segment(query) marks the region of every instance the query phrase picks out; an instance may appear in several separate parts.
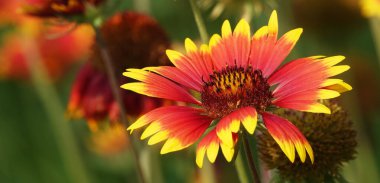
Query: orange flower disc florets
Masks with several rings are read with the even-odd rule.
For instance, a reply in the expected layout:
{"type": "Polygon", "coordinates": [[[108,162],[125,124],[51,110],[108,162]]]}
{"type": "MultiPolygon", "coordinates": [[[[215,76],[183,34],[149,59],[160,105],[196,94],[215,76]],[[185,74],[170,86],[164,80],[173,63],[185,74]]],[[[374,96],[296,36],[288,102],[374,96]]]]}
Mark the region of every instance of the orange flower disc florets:
{"type": "Polygon", "coordinates": [[[245,68],[234,66],[232,67],[228,66],[220,72],[215,72],[210,76],[210,80],[204,83],[201,95],[203,105],[209,116],[219,118],[224,116],[239,108],[249,106],[255,107],[259,111],[263,111],[271,104],[271,100],[273,96],[266,78],[264,78],[260,70],[254,70],[250,67],[245,68]]]}

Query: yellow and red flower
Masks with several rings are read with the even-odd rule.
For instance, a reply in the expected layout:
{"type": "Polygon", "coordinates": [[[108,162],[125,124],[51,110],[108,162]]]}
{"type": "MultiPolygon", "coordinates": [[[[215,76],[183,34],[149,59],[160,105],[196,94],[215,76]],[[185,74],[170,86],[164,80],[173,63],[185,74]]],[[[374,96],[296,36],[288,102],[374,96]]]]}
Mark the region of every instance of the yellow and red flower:
{"type": "Polygon", "coordinates": [[[316,56],[296,59],[280,67],[280,65],[294,47],[302,32],[301,28],[291,30],[278,39],[278,23],[276,10],[269,19],[268,26],[262,26],[251,38],[249,25],[245,20],[241,20],[232,32],[229,20],[223,23],[221,36],[217,34],[213,35],[208,45],[204,44],[199,48],[189,39],[185,40],[186,55],[172,50],[166,50],[167,55],[174,66],[149,67],[142,69],[128,69],[122,75],[140,81],[125,84],[120,87],[145,95],[189,103],[191,106],[171,106],[161,107],[151,111],[141,117],[127,129],[132,131],[148,125],[140,139],[150,138],[147,144],[154,144],[166,140],[161,150],[161,154],[183,149],[193,144],[200,139],[196,152],[196,162],[198,166],[202,167],[204,157],[207,153],[209,161],[214,163],[220,147],[227,161],[231,161],[234,153],[234,146],[238,140],[238,134],[244,127],[248,133],[253,134],[259,118],[290,161],[294,163],[296,151],[301,161],[305,162],[308,153],[312,163],[314,158],[311,146],[299,130],[289,121],[271,113],[270,108],[277,107],[317,113],[330,113],[330,109],[317,101],[321,99],[328,99],[338,97],[341,92],[352,90],[351,86],[340,79],[334,79],[330,78],[348,70],[350,66],[344,65],[334,66],[345,58],[341,56],[316,56]]]}

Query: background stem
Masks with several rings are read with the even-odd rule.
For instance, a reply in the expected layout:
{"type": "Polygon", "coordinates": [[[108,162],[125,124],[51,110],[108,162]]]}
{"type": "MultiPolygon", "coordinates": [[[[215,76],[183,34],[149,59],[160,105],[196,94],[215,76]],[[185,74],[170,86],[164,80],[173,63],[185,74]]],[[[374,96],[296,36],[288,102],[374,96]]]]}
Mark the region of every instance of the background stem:
{"type": "MultiPolygon", "coordinates": [[[[69,176],[69,180],[75,183],[90,183],[90,180],[83,162],[71,128],[68,121],[64,117],[64,110],[63,106],[55,89],[50,82],[49,77],[45,70],[44,66],[41,62],[41,58],[37,49],[38,47],[28,35],[24,35],[23,49],[27,55],[27,63],[30,69],[31,79],[38,95],[46,112],[52,129],[55,135],[55,139],[61,156],[64,167],[69,176]]],[[[24,34],[30,34],[28,31],[24,34]]]]}
{"type": "Polygon", "coordinates": [[[200,34],[201,39],[203,43],[207,43],[209,39],[205,24],[202,18],[202,16],[199,9],[198,8],[195,2],[195,0],[189,0],[190,2],[190,3],[194,17],[196,23],[198,28],[198,30],[200,34]]]}
{"type": "MultiPolygon", "coordinates": [[[[130,124],[127,119],[126,112],[125,108],[123,104],[119,86],[115,75],[115,70],[110,56],[107,49],[106,43],[103,38],[102,34],[99,28],[95,26],[93,26],[96,34],[96,41],[99,47],[102,59],[104,63],[114,98],[118,105],[120,110],[120,116],[122,124],[126,127],[130,125],[130,124]]],[[[136,169],[139,179],[141,183],[145,183],[145,178],[143,170],[141,164],[139,153],[136,145],[135,138],[134,136],[130,136],[126,134],[130,142],[130,148],[134,157],[135,161],[136,169]]]]}
{"type": "Polygon", "coordinates": [[[372,34],[374,39],[375,46],[377,54],[377,57],[379,65],[380,67],[380,18],[372,18],[368,21],[370,21],[370,26],[372,30],[372,34]]]}

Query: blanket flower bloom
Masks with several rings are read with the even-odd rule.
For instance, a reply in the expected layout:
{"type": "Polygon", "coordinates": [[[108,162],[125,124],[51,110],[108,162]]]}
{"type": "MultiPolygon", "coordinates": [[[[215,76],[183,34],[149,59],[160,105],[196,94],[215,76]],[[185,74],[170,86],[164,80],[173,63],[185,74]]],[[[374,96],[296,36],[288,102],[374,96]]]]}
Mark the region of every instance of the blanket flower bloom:
{"type": "Polygon", "coordinates": [[[122,75],[140,81],[125,84],[121,87],[144,95],[184,102],[192,105],[186,106],[168,106],[155,109],[142,116],[127,129],[131,131],[149,125],[142,134],[141,139],[149,138],[148,144],[154,144],[166,140],[161,150],[161,154],[183,149],[191,145],[200,139],[196,151],[196,162],[198,166],[202,167],[205,154],[212,163],[215,161],[220,147],[227,161],[231,161],[234,154],[234,147],[244,127],[249,134],[253,134],[257,124],[258,118],[262,119],[263,124],[291,162],[295,161],[296,151],[301,161],[305,162],[307,153],[312,163],[314,158],[311,146],[299,130],[289,121],[271,113],[270,109],[276,107],[318,113],[330,113],[330,109],[317,101],[321,99],[328,99],[338,97],[341,92],[352,90],[351,86],[340,79],[334,79],[330,78],[348,70],[350,67],[346,65],[334,66],[344,59],[343,55],[330,57],[316,56],[296,59],[280,67],[280,65],[295,45],[302,32],[301,28],[291,30],[278,39],[278,25],[277,14],[274,10],[267,26],[260,27],[251,38],[249,25],[245,20],[241,20],[232,32],[229,21],[225,21],[222,26],[221,35],[216,34],[211,37],[208,45],[201,45],[199,49],[189,38],[185,40],[186,55],[172,50],[167,50],[167,55],[174,66],[149,67],[142,69],[128,69],[122,75]]]}

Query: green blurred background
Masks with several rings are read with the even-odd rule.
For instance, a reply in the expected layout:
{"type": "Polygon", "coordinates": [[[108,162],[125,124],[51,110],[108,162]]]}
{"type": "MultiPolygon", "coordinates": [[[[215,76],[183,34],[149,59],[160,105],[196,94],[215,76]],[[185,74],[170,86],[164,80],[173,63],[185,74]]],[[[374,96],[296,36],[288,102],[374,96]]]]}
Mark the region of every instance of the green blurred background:
{"type": "MultiPolygon", "coordinates": [[[[357,158],[345,166],[344,175],[351,182],[380,182],[379,172],[380,164],[380,75],[380,60],[377,56],[374,35],[380,32],[373,32],[372,20],[367,19],[361,15],[360,8],[357,0],[307,0],[273,1],[268,3],[263,0],[262,11],[254,10],[252,14],[251,24],[254,30],[265,24],[272,9],[277,9],[279,15],[280,33],[284,33],[288,30],[298,27],[304,28],[304,32],[300,40],[287,60],[299,57],[315,55],[346,55],[345,64],[351,65],[351,69],[342,76],[355,89],[342,95],[340,100],[354,122],[358,133],[358,151],[357,158]]],[[[37,88],[29,81],[1,78],[0,83],[0,182],[25,182],[32,183],[51,182],[58,183],[75,182],[76,179],[71,177],[63,163],[62,139],[57,134],[55,122],[49,121],[60,116],[51,117],[47,115],[46,106],[42,101],[37,88]]],[[[84,164],[85,173],[91,182],[137,182],[131,154],[128,150],[112,156],[103,156],[95,153],[89,148],[88,141],[89,131],[84,120],[68,121],[62,120],[68,124],[73,133],[73,139],[79,150],[77,154],[84,164]]],[[[128,11],[145,11],[158,20],[170,37],[174,45],[181,44],[186,37],[200,40],[189,2],[185,0],[150,0],[137,1],[123,1],[122,8],[128,11]]],[[[200,182],[195,161],[195,154],[193,150],[178,152],[163,156],[159,155],[159,146],[152,146],[152,151],[142,155],[155,159],[154,163],[163,172],[162,176],[151,173],[156,178],[154,182],[200,182]]],[[[242,13],[240,6],[228,6],[236,9],[225,12],[215,19],[209,17],[213,7],[203,9],[202,14],[207,26],[208,33],[218,33],[223,19],[229,19],[234,26],[242,13]]],[[[60,79],[54,83],[53,89],[58,93],[61,109],[65,108],[71,87],[81,63],[75,65],[60,79]]],[[[223,182],[238,181],[232,165],[221,161],[216,164],[226,167],[218,181],[223,182]]],[[[11,30],[8,25],[0,25],[0,37],[7,31],[11,30]]]]}

